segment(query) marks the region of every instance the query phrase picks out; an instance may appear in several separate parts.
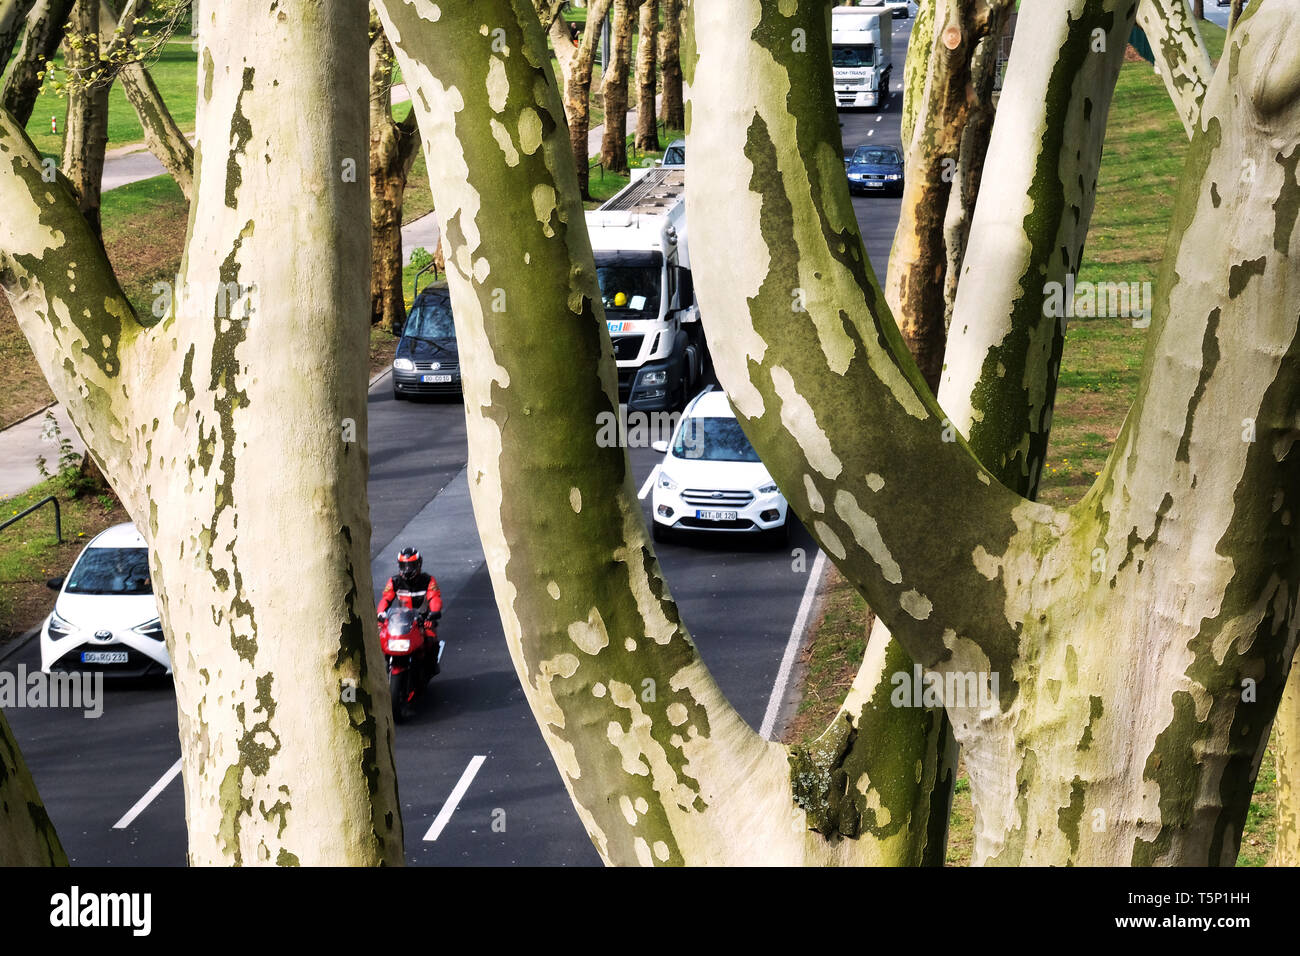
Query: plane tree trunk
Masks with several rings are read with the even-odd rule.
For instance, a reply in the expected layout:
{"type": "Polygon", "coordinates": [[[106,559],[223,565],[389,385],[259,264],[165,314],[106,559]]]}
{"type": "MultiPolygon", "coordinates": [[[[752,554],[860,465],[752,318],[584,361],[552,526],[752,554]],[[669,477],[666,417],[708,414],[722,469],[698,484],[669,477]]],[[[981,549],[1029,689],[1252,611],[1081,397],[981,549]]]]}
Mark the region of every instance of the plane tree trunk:
{"type": "Polygon", "coordinates": [[[66,65],[71,78],[67,86],[67,108],[61,167],[77,198],[79,207],[96,235],[101,233],[100,203],[102,180],[108,136],[108,108],[111,79],[104,70],[100,60],[100,0],[77,0],[71,14],[66,65]]]}
{"type": "Polygon", "coordinates": [[[417,112],[432,151],[448,159],[429,168],[436,204],[461,229],[449,236],[449,278],[465,380],[472,498],[507,641],[526,695],[581,819],[604,861],[619,864],[829,863],[916,864],[942,861],[948,805],[931,805],[937,776],[953,771],[934,729],[934,710],[890,707],[888,675],[909,666],[905,659],[874,654],[881,692],[860,702],[860,725],[837,719],[811,748],[789,748],[762,739],[741,721],[708,674],[669,594],[644,525],[625,450],[600,445],[592,424],[617,411],[617,378],[573,171],[561,130],[559,92],[544,82],[541,27],[508,0],[486,0],[470,11],[453,6],[434,23],[393,0],[376,0],[405,76],[418,78],[417,112]],[[507,52],[496,51],[476,30],[483,16],[508,25],[507,52]],[[596,369],[598,374],[574,376],[573,369],[596,369]],[[532,268],[514,266],[525,255],[532,268]]]}
{"type": "Polygon", "coordinates": [[[668,130],[685,130],[685,115],[681,58],[682,27],[684,14],[683,9],[683,0],[663,0],[663,23],[660,35],[659,56],[662,72],[662,96],[659,114],[668,130]]]}
{"type": "Polygon", "coordinates": [[[591,150],[588,142],[590,130],[590,102],[594,60],[600,40],[601,27],[614,0],[591,0],[587,8],[587,20],[580,44],[572,59],[564,90],[564,108],[568,123],[571,147],[582,199],[590,199],[589,183],[591,150]]]}
{"type": "Polygon", "coordinates": [[[610,61],[605,67],[602,78],[602,91],[604,114],[601,161],[607,171],[622,174],[628,173],[627,138],[628,90],[630,81],[632,36],[636,10],[640,0],[614,0],[612,11],[612,31],[610,61]]]}
{"type": "Polygon", "coordinates": [[[42,85],[43,74],[49,61],[53,58],[65,34],[74,0],[37,0],[27,16],[23,41],[9,71],[0,100],[4,108],[24,127],[30,119],[42,85]]]}
{"type": "MultiPolygon", "coordinates": [[[[1300,244],[1286,219],[1275,230],[1257,228],[1300,198],[1285,158],[1300,147],[1300,87],[1293,62],[1274,59],[1261,37],[1293,42],[1295,4],[1265,5],[1244,18],[1211,88],[1178,199],[1138,400],[1097,485],[1079,505],[1063,511],[1024,500],[981,469],[920,381],[863,255],[841,173],[819,159],[837,145],[829,77],[810,83],[769,9],[740,0],[694,7],[699,58],[690,80],[693,108],[720,121],[692,129],[691,152],[706,184],[740,164],[748,227],[738,232],[735,199],[688,187],[694,250],[705,259],[725,255],[737,269],[697,275],[697,288],[721,377],[754,444],[811,531],[919,665],[956,679],[1001,677],[996,703],[963,712],[946,700],[970,772],[976,811],[977,863],[1231,864],[1235,858],[1255,774],[1295,648],[1296,532],[1291,513],[1300,460],[1292,450],[1296,401],[1300,399],[1300,295],[1291,281],[1300,244]],[[722,79],[738,72],[749,77],[743,109],[722,79]],[[1206,276],[1236,276],[1233,296],[1206,276]],[[1254,182],[1242,184],[1239,172],[1246,160],[1256,163],[1254,182]],[[791,289],[808,308],[791,320],[791,289]],[[926,529],[942,529],[942,541],[925,542],[926,529]],[[944,493],[917,498],[923,485],[944,493]]],[[[1092,36],[1069,42],[1046,7],[1034,6],[1020,16],[1016,49],[1057,50],[1063,62],[1092,36]]],[[[823,12],[802,9],[795,18],[817,38],[823,12]]]]}
{"type": "Polygon", "coordinates": [[[0,0],[0,74],[6,69],[18,37],[22,34],[25,24],[25,20],[36,0],[0,0]]]}
{"type": "Polygon", "coordinates": [[[1209,53],[1196,21],[1204,16],[1194,16],[1187,0],[1140,0],[1136,24],[1141,27],[1151,45],[1163,81],[1190,138],[1200,112],[1200,107],[1214,72],[1209,53]]]}
{"type": "Polygon", "coordinates": [[[213,65],[199,97],[197,127],[202,150],[180,283],[165,319],[147,328],[135,316],[65,182],[45,183],[36,151],[12,117],[0,116],[0,282],[49,384],[146,540],[175,679],[191,864],[398,864],[404,857],[392,751],[391,711],[371,600],[365,440],[368,333],[365,272],[369,259],[366,188],[341,176],[346,161],[367,164],[365,6],[336,0],[279,11],[244,0],[203,7],[199,60],[213,65]],[[312,601],[285,601],[305,580],[314,582],[312,601]],[[285,183],[312,201],[291,203],[285,183]]]}
{"type": "Polygon", "coordinates": [[[661,148],[658,135],[656,105],[658,98],[657,52],[659,27],[659,0],[642,0],[639,13],[638,44],[636,63],[636,76],[639,104],[634,144],[637,149],[643,151],[657,151],[661,148]]]}
{"type": "Polygon", "coordinates": [[[385,325],[399,335],[407,318],[403,284],[402,207],[408,178],[419,148],[420,138],[412,107],[400,123],[393,120],[391,86],[394,62],[391,47],[376,19],[371,28],[370,65],[370,190],[372,243],[371,296],[371,323],[385,325]]]}
{"type": "MultiPolygon", "coordinates": [[[[1009,9],[1009,0],[982,3],[975,0],[937,0],[926,29],[922,30],[920,51],[930,50],[930,62],[923,68],[914,61],[910,78],[925,77],[921,84],[908,85],[910,138],[905,144],[904,192],[885,291],[909,347],[930,389],[937,390],[942,371],[946,337],[946,272],[949,256],[945,229],[964,138],[971,137],[970,152],[977,152],[973,142],[988,125],[971,122],[976,101],[972,68],[979,46],[987,37],[997,38],[1009,9]]],[[[910,77],[905,66],[905,86],[910,77]]]]}

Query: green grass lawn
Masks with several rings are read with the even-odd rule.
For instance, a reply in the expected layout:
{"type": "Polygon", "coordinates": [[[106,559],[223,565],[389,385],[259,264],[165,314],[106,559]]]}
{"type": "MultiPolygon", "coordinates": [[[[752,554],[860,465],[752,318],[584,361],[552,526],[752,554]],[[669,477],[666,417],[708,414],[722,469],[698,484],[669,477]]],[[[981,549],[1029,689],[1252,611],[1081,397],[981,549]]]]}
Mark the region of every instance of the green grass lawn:
{"type": "MultiPolygon", "coordinates": [[[[188,133],[194,130],[197,93],[197,56],[188,38],[169,41],[156,61],[149,64],[149,69],[166,105],[180,128],[188,133]]],[[[35,106],[26,130],[39,150],[48,155],[60,155],[66,123],[67,100],[53,90],[49,76],[35,106]],[[57,118],[59,134],[51,133],[51,117],[57,118]]],[[[143,131],[134,112],[119,84],[114,84],[110,92],[108,149],[144,141],[143,131]]],[[[54,62],[61,67],[63,57],[57,56],[54,62]]]]}
{"type": "MultiPolygon", "coordinates": [[[[1188,140],[1161,79],[1146,62],[1123,65],[1110,115],[1096,205],[1078,282],[1155,282],[1172,216],[1174,196],[1188,150],[1188,140]]],[[[1148,330],[1135,328],[1129,318],[1074,318],[1067,331],[1049,451],[1039,497],[1057,506],[1068,506],[1083,497],[1107,457],[1137,391],[1148,330]]],[[[799,712],[786,740],[806,740],[819,734],[836,711],[860,661],[869,610],[856,593],[846,593],[842,579],[832,575],[827,584],[827,610],[804,654],[807,677],[799,712]]],[[[1274,848],[1276,823],[1274,754],[1272,741],[1262,763],[1243,836],[1238,865],[1266,865],[1274,848]]],[[[950,825],[948,865],[968,865],[973,845],[973,812],[968,778],[960,767],[950,825]]],[[[1200,25],[1213,58],[1223,49],[1224,31],[1205,21],[1200,25]]]]}
{"type": "MultiPolygon", "coordinates": [[[[20,495],[8,498],[0,496],[0,521],[12,517],[49,495],[58,495],[61,507],[63,543],[59,544],[55,536],[53,510],[47,506],[0,533],[0,647],[40,621],[53,605],[55,594],[44,586],[47,579],[64,574],[87,541],[104,528],[127,519],[119,504],[109,495],[69,498],[54,480],[43,483],[20,495]]],[[[49,461],[51,471],[58,463],[49,461]]]]}

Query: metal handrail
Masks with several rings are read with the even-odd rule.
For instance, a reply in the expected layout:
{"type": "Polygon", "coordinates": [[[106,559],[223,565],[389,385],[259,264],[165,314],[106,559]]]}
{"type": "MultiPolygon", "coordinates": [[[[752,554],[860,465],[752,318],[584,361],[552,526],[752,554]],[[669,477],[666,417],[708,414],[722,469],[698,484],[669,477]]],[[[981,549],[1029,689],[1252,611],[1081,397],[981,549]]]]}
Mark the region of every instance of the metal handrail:
{"type": "Polygon", "coordinates": [[[0,524],[0,532],[48,504],[53,504],[55,515],[55,524],[57,543],[62,544],[61,515],[60,505],[56,496],[48,496],[17,515],[0,524]]]}

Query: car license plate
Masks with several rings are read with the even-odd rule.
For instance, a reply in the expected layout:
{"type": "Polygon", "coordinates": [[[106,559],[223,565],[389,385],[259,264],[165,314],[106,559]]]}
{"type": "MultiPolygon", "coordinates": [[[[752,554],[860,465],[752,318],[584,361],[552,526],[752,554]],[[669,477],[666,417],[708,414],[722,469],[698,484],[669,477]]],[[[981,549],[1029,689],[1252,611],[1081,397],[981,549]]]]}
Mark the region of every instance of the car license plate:
{"type": "Polygon", "coordinates": [[[424,375],[420,378],[423,383],[449,383],[453,380],[451,374],[434,374],[432,375],[424,375]]]}
{"type": "Polygon", "coordinates": [[[128,655],[126,651],[90,651],[81,653],[81,662],[93,664],[110,664],[127,663],[128,655]]]}
{"type": "Polygon", "coordinates": [[[697,519],[701,520],[721,522],[737,520],[738,515],[736,511],[706,510],[697,510],[697,519]]]}
{"type": "Polygon", "coordinates": [[[875,188],[879,188],[883,187],[884,183],[882,181],[874,180],[869,180],[864,183],[867,187],[875,188]]]}

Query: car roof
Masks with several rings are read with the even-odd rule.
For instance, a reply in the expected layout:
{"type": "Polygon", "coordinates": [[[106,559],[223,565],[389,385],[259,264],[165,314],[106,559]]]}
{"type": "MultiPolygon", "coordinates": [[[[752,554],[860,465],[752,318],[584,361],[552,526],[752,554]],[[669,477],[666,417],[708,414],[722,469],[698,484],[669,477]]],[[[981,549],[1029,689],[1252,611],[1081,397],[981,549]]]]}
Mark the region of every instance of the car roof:
{"type": "Polygon", "coordinates": [[[712,389],[701,394],[692,402],[687,412],[688,417],[705,417],[734,418],[735,414],[730,405],[725,392],[718,389],[712,389]]]}
{"type": "Polygon", "coordinates": [[[128,522],[113,526],[97,535],[87,547],[100,548],[146,548],[148,545],[133,523],[128,522]]]}

